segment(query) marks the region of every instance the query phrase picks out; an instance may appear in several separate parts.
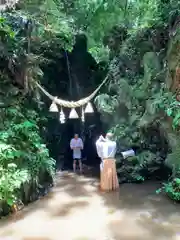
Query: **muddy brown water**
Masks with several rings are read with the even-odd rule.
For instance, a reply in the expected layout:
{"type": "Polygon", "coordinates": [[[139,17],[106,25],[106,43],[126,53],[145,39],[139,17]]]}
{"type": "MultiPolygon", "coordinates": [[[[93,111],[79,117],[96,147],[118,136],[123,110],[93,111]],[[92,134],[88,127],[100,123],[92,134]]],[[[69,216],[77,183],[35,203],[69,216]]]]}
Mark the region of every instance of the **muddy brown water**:
{"type": "Polygon", "coordinates": [[[16,214],[9,217],[5,220],[0,220],[0,239],[16,240],[155,240],[180,240],[180,206],[174,203],[165,196],[156,194],[156,189],[159,187],[159,183],[149,182],[142,184],[123,184],[119,192],[105,193],[98,192],[98,180],[92,177],[85,177],[65,172],[57,174],[55,186],[47,196],[40,200],[26,207],[21,211],[16,214]]]}

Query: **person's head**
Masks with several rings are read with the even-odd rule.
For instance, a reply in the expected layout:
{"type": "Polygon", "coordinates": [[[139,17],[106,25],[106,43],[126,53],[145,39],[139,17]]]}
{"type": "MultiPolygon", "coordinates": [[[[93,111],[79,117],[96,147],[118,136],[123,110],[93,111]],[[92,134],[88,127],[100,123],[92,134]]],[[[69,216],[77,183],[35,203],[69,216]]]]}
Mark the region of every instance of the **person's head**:
{"type": "Polygon", "coordinates": [[[74,134],[74,138],[77,139],[78,139],[79,135],[78,137],[78,134],[74,134]]]}
{"type": "Polygon", "coordinates": [[[110,132],[109,131],[106,135],[106,139],[111,140],[113,139],[113,134],[110,132]]]}

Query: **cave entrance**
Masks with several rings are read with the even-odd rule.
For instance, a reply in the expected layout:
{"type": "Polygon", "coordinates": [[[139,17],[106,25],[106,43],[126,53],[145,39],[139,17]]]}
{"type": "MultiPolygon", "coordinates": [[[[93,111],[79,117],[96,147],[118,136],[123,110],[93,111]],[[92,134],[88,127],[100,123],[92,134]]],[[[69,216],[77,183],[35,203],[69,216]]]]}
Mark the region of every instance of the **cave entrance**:
{"type": "Polygon", "coordinates": [[[93,113],[95,114],[88,114],[84,123],[79,119],[68,119],[64,129],[63,136],[67,139],[64,142],[64,154],[60,156],[65,159],[64,160],[63,168],[67,169],[71,169],[73,160],[72,157],[72,151],[70,148],[70,141],[73,137],[75,133],[79,134],[79,137],[83,140],[84,146],[84,148],[82,152],[82,159],[83,163],[89,166],[91,166],[96,165],[100,163],[100,159],[97,155],[95,144],[96,140],[98,137],[102,132],[102,124],[98,112],[93,113]]]}
{"type": "MultiPolygon", "coordinates": [[[[48,67],[44,69],[45,77],[42,84],[48,92],[55,96],[60,96],[61,99],[68,99],[68,101],[76,101],[85,98],[96,89],[102,82],[105,77],[106,73],[105,67],[103,63],[97,63],[88,51],[87,46],[87,39],[85,35],[81,34],[76,36],[74,47],[71,52],[61,49],[61,55],[58,59],[53,57],[48,67]],[[50,79],[53,79],[53,83],[50,85],[50,79]]],[[[103,125],[100,119],[100,115],[94,105],[94,113],[90,114],[85,114],[85,122],[82,124],[81,118],[77,119],[66,119],[65,124],[60,124],[59,119],[59,115],[49,118],[47,130],[47,136],[46,142],[48,142],[49,149],[52,157],[57,160],[57,166],[59,167],[63,165],[63,168],[67,169],[72,168],[73,159],[72,158],[72,152],[70,149],[70,141],[76,132],[81,137],[84,143],[83,158],[84,164],[91,165],[99,164],[100,161],[96,153],[95,142],[98,137],[98,135],[102,133],[103,129],[102,130],[103,125]]],[[[69,115],[69,110],[63,107],[66,117],[69,115]]],[[[51,102],[46,102],[49,109],[51,102]]]]}
{"type": "MultiPolygon", "coordinates": [[[[96,149],[95,143],[99,136],[104,132],[103,125],[102,120],[101,122],[100,114],[97,110],[93,105],[94,113],[85,113],[85,120],[86,121],[82,122],[80,115],[78,119],[72,119],[66,118],[65,124],[61,124],[59,120],[59,113],[53,112],[50,115],[46,128],[46,141],[48,148],[50,151],[50,155],[56,160],[58,169],[63,169],[65,170],[72,169],[73,165],[73,156],[72,158],[73,153],[70,147],[70,142],[76,132],[82,140],[84,144],[84,148],[82,151],[82,158],[83,164],[90,166],[95,166],[100,164],[100,160],[97,154],[96,149]]],[[[65,115],[68,116],[69,114],[69,110],[65,108],[66,112],[65,115]]]]}
{"type": "Polygon", "coordinates": [[[82,158],[83,164],[90,166],[95,166],[100,164],[100,160],[97,154],[96,149],[95,143],[100,134],[102,134],[103,130],[103,125],[100,119],[100,115],[96,109],[93,114],[86,114],[85,118],[85,122],[81,122],[81,118],[77,119],[67,119],[65,124],[60,124],[58,118],[54,117],[48,121],[46,142],[48,143],[48,147],[50,151],[51,156],[56,160],[58,169],[62,169],[67,170],[72,169],[73,164],[72,151],[70,148],[70,141],[74,136],[76,132],[82,140],[84,144],[84,148],[82,152],[82,158]]]}

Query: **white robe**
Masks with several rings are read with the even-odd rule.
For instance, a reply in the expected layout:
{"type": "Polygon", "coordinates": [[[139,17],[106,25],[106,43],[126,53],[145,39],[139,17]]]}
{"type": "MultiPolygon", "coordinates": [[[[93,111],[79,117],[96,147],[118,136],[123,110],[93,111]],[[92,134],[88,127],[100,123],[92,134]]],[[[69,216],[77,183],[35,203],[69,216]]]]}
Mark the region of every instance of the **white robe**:
{"type": "Polygon", "coordinates": [[[117,142],[106,139],[103,139],[101,138],[96,141],[96,147],[98,156],[102,159],[113,158],[115,157],[116,151],[116,143],[117,142]]]}
{"type": "Polygon", "coordinates": [[[73,159],[81,159],[81,149],[83,149],[83,142],[81,138],[75,139],[74,137],[72,140],[71,138],[70,145],[71,150],[72,148],[73,150],[73,159]],[[74,148],[78,148],[77,149],[73,149],[74,148]]]}
{"type": "MultiPolygon", "coordinates": [[[[110,158],[114,158],[116,153],[116,142],[114,141],[108,140],[101,137],[96,141],[96,147],[98,156],[102,159],[101,160],[110,158]]],[[[103,160],[100,165],[100,169],[102,172],[103,168],[103,160]]]]}

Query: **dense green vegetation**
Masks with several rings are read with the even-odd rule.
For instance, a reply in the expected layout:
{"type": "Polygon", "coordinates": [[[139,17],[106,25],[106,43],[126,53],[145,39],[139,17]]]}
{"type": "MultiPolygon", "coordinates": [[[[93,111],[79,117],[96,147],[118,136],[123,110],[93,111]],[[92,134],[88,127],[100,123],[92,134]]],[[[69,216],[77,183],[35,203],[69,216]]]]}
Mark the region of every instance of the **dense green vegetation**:
{"type": "Polygon", "coordinates": [[[0,99],[1,103],[0,108],[1,121],[0,128],[0,215],[7,214],[11,209],[39,198],[40,191],[42,194],[48,186],[52,185],[55,171],[55,161],[50,156],[47,148],[40,135],[41,130],[40,127],[44,125],[47,120],[43,115],[40,107],[35,107],[38,103],[37,91],[34,86],[34,81],[38,80],[42,74],[40,69],[37,64],[38,60],[38,56],[28,53],[28,36],[27,31],[23,26],[19,26],[18,18],[13,18],[9,15],[5,15],[0,19],[1,37],[1,86],[0,99]]]}
{"type": "Polygon", "coordinates": [[[101,114],[103,123],[114,132],[122,150],[133,147],[137,149],[136,156],[118,164],[118,170],[120,182],[140,182],[150,178],[157,177],[162,178],[161,173],[166,171],[165,177],[168,181],[163,188],[172,199],[180,200],[180,178],[179,173],[180,163],[179,158],[180,154],[179,129],[180,112],[179,107],[179,54],[178,50],[180,45],[179,20],[180,2],[173,0],[166,1],[158,0],[122,1],[104,0],[75,0],[71,1],[61,0],[18,1],[15,8],[3,12],[0,19],[0,41],[1,51],[0,76],[1,80],[0,87],[0,132],[0,215],[6,214],[12,206],[20,201],[27,203],[37,198],[40,191],[51,184],[55,170],[55,162],[49,155],[45,140],[42,136],[42,127],[48,120],[47,106],[43,104],[41,95],[35,85],[36,81],[43,81],[48,79],[47,73],[49,65],[53,62],[59,61],[62,49],[68,51],[72,49],[76,34],[85,33],[88,39],[88,49],[98,63],[103,62],[110,79],[108,85],[103,89],[103,93],[96,97],[95,102],[101,114]]]}
{"type": "Polygon", "coordinates": [[[120,181],[143,181],[149,178],[155,177],[161,179],[164,172],[169,180],[162,189],[158,190],[158,192],[164,189],[170,197],[176,200],[180,200],[180,194],[178,189],[179,175],[179,139],[178,135],[179,129],[179,101],[178,97],[179,89],[179,77],[178,73],[179,65],[179,58],[176,50],[179,46],[178,19],[178,11],[179,7],[175,5],[175,2],[171,1],[165,3],[161,1],[143,1],[144,4],[137,7],[143,14],[138,13],[137,18],[137,24],[127,27],[126,23],[121,27],[114,27],[107,38],[107,45],[113,49],[110,64],[109,73],[111,80],[109,87],[109,93],[103,94],[96,98],[96,102],[99,108],[107,122],[111,122],[109,126],[116,136],[120,143],[121,147],[128,148],[134,147],[137,151],[136,157],[130,158],[122,164],[121,162],[118,169],[120,181]],[[112,38],[114,41],[112,47],[112,38]]]}

